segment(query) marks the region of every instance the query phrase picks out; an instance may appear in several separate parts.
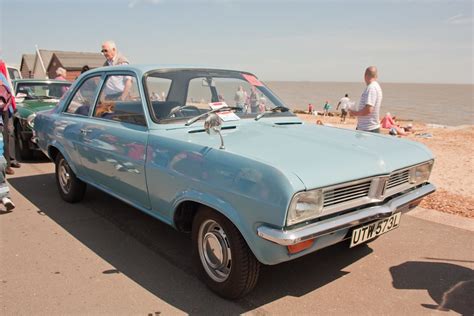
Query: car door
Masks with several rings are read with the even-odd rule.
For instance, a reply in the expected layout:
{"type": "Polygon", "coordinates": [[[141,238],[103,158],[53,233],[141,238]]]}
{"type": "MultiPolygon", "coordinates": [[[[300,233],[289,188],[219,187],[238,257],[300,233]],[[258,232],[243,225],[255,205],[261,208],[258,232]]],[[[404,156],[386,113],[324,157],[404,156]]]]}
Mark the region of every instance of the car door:
{"type": "Polygon", "coordinates": [[[68,99],[68,103],[59,119],[54,122],[58,137],[60,134],[64,138],[61,143],[65,152],[64,153],[69,162],[75,167],[77,176],[83,179],[87,180],[87,174],[83,168],[82,157],[89,153],[83,150],[81,132],[84,123],[88,118],[97,97],[101,80],[101,74],[96,74],[83,80],[75,91],[72,92],[73,95],[68,99]]]}
{"type": "Polygon", "coordinates": [[[146,148],[148,137],[148,130],[145,117],[144,106],[138,88],[136,76],[117,73],[106,77],[90,119],[83,123],[80,133],[81,141],[82,165],[92,183],[125,200],[143,208],[150,208],[147,188],[146,184],[145,165],[146,148]],[[122,86],[118,84],[119,89],[130,84],[130,89],[128,93],[121,93],[113,88],[121,79],[126,84],[122,86]]]}

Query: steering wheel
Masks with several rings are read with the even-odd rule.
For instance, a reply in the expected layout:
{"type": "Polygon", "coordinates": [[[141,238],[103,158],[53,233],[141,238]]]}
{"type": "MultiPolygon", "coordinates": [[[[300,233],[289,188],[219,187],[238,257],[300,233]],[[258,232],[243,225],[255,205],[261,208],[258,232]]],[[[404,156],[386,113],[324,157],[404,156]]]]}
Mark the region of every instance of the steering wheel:
{"type": "Polygon", "coordinates": [[[182,106],[178,106],[173,108],[168,115],[169,118],[195,116],[200,114],[201,113],[199,108],[193,105],[186,105],[182,106]]]}

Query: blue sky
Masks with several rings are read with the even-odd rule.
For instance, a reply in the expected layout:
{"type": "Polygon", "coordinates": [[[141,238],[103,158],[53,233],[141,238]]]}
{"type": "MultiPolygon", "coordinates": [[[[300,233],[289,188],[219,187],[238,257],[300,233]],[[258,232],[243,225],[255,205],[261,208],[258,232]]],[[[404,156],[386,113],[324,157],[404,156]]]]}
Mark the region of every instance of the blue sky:
{"type": "Polygon", "coordinates": [[[242,69],[255,73],[264,80],[319,81],[357,82],[362,80],[362,74],[366,66],[374,64],[379,67],[381,82],[473,83],[473,0],[363,0],[359,1],[325,0],[304,1],[300,0],[110,0],[83,1],[67,0],[0,0],[1,19],[0,56],[9,63],[19,65],[22,53],[33,53],[36,45],[43,49],[98,52],[102,41],[110,39],[115,40],[119,48],[133,63],[197,64],[242,69]]]}

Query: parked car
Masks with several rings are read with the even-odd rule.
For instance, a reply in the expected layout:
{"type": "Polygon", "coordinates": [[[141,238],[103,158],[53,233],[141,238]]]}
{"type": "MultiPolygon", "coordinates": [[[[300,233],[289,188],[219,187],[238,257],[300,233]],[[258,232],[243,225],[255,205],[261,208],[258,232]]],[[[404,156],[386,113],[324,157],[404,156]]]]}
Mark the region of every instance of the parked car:
{"type": "Polygon", "coordinates": [[[355,247],[403,224],[402,214],[416,206],[424,196],[434,192],[435,187],[428,181],[433,164],[433,155],[423,144],[383,135],[304,123],[290,111],[277,96],[252,74],[247,72],[205,68],[142,66],[118,66],[95,69],[81,75],[58,106],[49,111],[38,113],[35,120],[35,138],[40,148],[56,163],[56,180],[60,196],[69,203],[83,200],[87,184],[98,188],[181,231],[192,233],[193,259],[205,283],[218,294],[227,298],[236,298],[246,294],[256,285],[261,264],[272,265],[291,260],[345,240],[355,247]]]}
{"type": "Polygon", "coordinates": [[[9,80],[15,80],[22,79],[22,77],[21,73],[18,68],[15,67],[10,65],[6,65],[8,77],[9,80]]]}
{"type": "Polygon", "coordinates": [[[71,83],[66,81],[52,80],[26,79],[12,80],[13,87],[16,92],[17,110],[14,116],[15,139],[21,159],[31,159],[35,151],[38,151],[38,147],[31,141],[33,124],[37,111],[48,110],[56,106],[62,96],[69,88],[71,83]]]}
{"type": "Polygon", "coordinates": [[[15,67],[11,65],[6,64],[6,78],[8,83],[12,88],[12,80],[21,79],[22,79],[22,77],[21,73],[18,68],[15,67]]]}

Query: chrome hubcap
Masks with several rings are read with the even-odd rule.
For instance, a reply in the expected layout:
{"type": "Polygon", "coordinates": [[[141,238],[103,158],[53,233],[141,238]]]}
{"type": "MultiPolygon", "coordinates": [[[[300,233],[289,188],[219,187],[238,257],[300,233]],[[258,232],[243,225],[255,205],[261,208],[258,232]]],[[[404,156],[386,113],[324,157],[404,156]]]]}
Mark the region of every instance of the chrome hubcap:
{"type": "Polygon", "coordinates": [[[61,159],[59,163],[58,170],[58,176],[61,189],[65,194],[69,193],[71,185],[70,169],[67,163],[64,159],[61,159]]]}
{"type": "Polygon", "coordinates": [[[198,244],[200,259],[207,274],[216,282],[224,282],[229,277],[231,269],[232,258],[228,240],[225,232],[219,224],[213,220],[206,220],[201,226],[199,230],[199,235],[198,244]]]}

